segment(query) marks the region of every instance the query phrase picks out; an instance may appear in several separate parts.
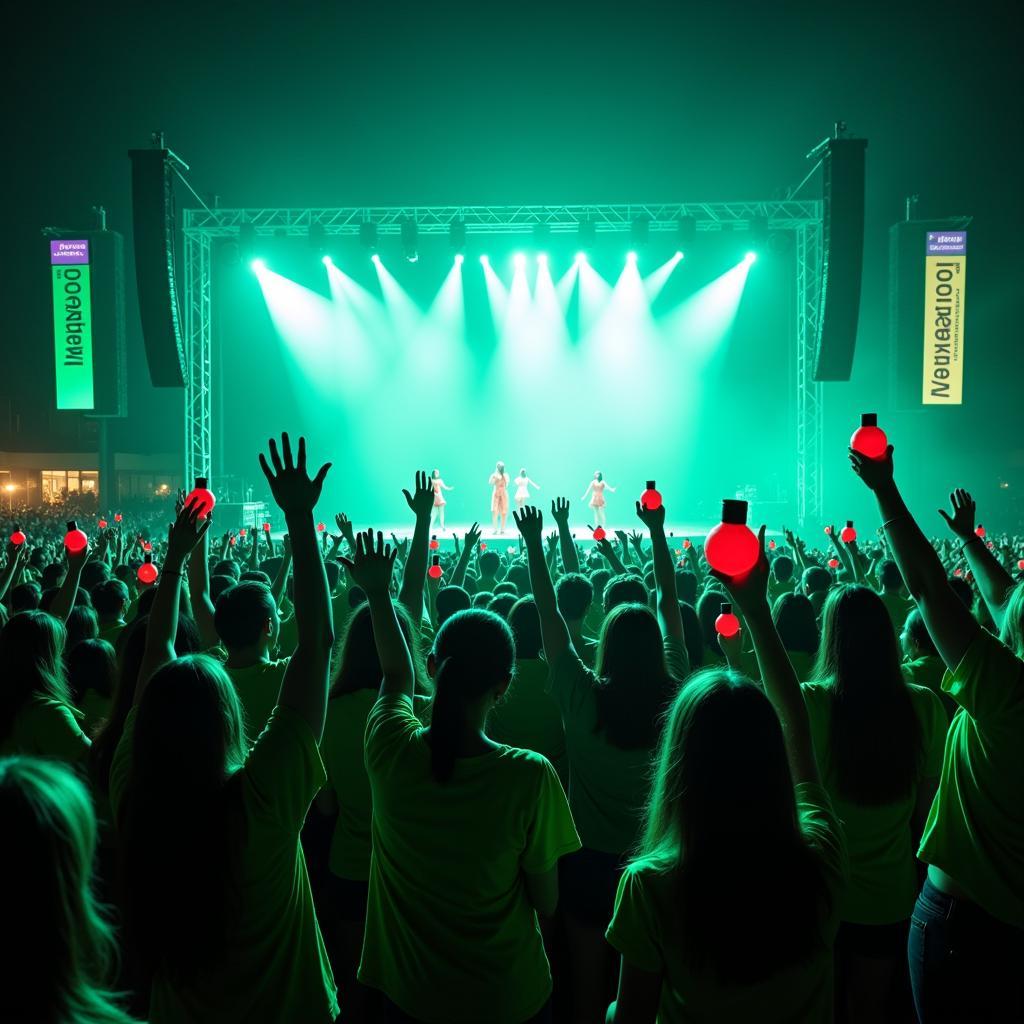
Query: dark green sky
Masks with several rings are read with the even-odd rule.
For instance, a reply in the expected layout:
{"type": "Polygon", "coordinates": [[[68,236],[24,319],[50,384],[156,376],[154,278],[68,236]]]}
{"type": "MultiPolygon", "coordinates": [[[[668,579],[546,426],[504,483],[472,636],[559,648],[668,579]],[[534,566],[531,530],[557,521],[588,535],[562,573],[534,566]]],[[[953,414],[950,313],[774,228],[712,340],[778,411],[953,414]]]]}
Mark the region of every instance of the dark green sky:
{"type": "MultiPolygon", "coordinates": [[[[684,200],[768,198],[804,175],[803,155],[840,117],[869,141],[865,289],[853,382],[828,386],[829,428],[838,438],[856,409],[885,406],[887,230],[910,192],[920,193],[922,214],[974,214],[968,280],[967,403],[962,410],[899,419],[900,429],[931,437],[956,469],[936,468],[936,481],[970,465],[975,488],[991,487],[1002,464],[1024,482],[1019,395],[1022,200],[1019,163],[1022,153],[1020,18],[1013,5],[933,3],[845,4],[635,3],[397,4],[56,4],[42,9],[5,41],[14,90],[7,93],[3,349],[21,351],[24,374],[0,381],[0,392],[49,402],[51,365],[46,272],[38,232],[42,224],[86,224],[91,203],[105,203],[114,228],[130,231],[127,149],[144,145],[157,127],[192,165],[195,185],[228,205],[265,205],[684,200]]],[[[130,302],[132,437],[158,450],[178,446],[177,395],[154,397],[145,382],[135,310],[130,302]]]]}

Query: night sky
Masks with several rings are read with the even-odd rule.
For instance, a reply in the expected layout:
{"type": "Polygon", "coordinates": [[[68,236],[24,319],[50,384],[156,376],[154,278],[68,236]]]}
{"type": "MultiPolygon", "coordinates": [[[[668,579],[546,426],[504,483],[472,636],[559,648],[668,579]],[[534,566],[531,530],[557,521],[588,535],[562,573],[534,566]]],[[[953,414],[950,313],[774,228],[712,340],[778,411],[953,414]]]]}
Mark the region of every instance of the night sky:
{"type": "MultiPolygon", "coordinates": [[[[804,154],[841,119],[869,141],[864,293],[853,381],[826,386],[827,430],[839,437],[860,408],[887,409],[887,227],[902,217],[904,196],[917,192],[923,216],[973,215],[968,271],[965,406],[958,410],[922,410],[891,421],[930,439],[947,460],[924,469],[924,482],[945,488],[963,468],[978,491],[994,488],[1000,474],[1024,486],[1020,397],[1021,159],[1022,151],[1020,16],[1012,4],[653,4],[638,0],[630,4],[312,4],[38,5],[4,33],[7,69],[3,353],[21,372],[2,375],[0,445],[28,447],[29,438],[11,438],[7,413],[52,404],[52,342],[43,225],[88,226],[94,202],[108,207],[110,226],[131,235],[128,148],[145,147],[156,128],[191,165],[194,186],[223,205],[317,205],[771,199],[806,173],[804,154]]],[[[180,396],[148,387],[134,297],[129,295],[130,416],[114,433],[120,450],[170,451],[180,447],[180,396]]],[[[50,417],[56,438],[75,414],[50,417]]]]}

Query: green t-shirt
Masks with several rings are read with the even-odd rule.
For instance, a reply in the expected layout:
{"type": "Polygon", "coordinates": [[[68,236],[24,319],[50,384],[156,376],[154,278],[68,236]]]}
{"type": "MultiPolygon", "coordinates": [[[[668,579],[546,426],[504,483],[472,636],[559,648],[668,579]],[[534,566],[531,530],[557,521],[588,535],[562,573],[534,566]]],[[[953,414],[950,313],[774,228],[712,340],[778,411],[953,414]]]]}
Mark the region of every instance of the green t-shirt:
{"type": "Polygon", "coordinates": [[[516,664],[515,677],[504,699],[492,712],[487,724],[487,733],[495,741],[541,753],[554,765],[563,781],[567,776],[566,747],[565,733],[560,710],[547,688],[549,668],[546,662],[540,659],[519,659],[516,664]]]}
{"type": "MultiPolygon", "coordinates": [[[[912,791],[904,798],[888,804],[871,806],[859,805],[839,796],[837,771],[830,755],[830,733],[833,697],[830,684],[816,682],[803,685],[802,689],[810,720],[812,735],[823,780],[838,816],[843,823],[849,854],[849,880],[839,902],[840,920],[861,924],[888,924],[906,920],[912,912],[918,886],[910,823],[916,805],[918,784],[925,779],[935,782],[940,775],[947,724],[946,715],[937,697],[925,688],[908,684],[913,707],[920,723],[922,760],[912,791]]],[[[866,749],[863,756],[872,757],[872,750],[866,749]]]]}
{"type": "Polygon", "coordinates": [[[24,755],[52,758],[74,763],[85,757],[91,745],[89,737],[84,733],[80,723],[82,716],[79,711],[68,704],[38,694],[29,698],[15,716],[10,734],[0,741],[0,755],[24,755]]]}
{"type": "Polygon", "coordinates": [[[372,844],[371,837],[372,797],[364,760],[364,740],[367,718],[377,699],[377,689],[361,689],[329,699],[324,733],[320,747],[329,782],[336,796],[338,811],[330,849],[329,868],[336,877],[365,882],[369,877],[372,844]]]}
{"type": "Polygon", "coordinates": [[[942,689],[942,681],[945,675],[946,667],[939,655],[928,655],[917,659],[905,661],[902,666],[903,674],[906,681],[931,690],[940,700],[947,714],[947,722],[951,720],[959,707],[951,696],[942,689]]]}
{"type": "Polygon", "coordinates": [[[119,636],[126,626],[126,622],[122,620],[104,625],[99,626],[98,638],[106,641],[115,647],[119,636]]]}
{"type": "MultiPolygon", "coordinates": [[[[549,685],[553,696],[560,708],[564,724],[569,765],[569,802],[583,845],[588,849],[621,855],[632,849],[637,838],[649,790],[652,749],[623,750],[610,744],[602,731],[597,731],[596,676],[581,660],[571,645],[552,666],[549,685]]],[[[666,660],[670,674],[681,681],[687,674],[688,663],[685,647],[681,641],[665,638],[664,643],[666,660]]]]}
{"type": "Polygon", "coordinates": [[[909,612],[913,606],[911,601],[900,593],[883,591],[879,595],[888,612],[895,631],[898,636],[902,630],[909,612]]]}
{"type": "Polygon", "coordinates": [[[224,669],[232,681],[242,707],[247,737],[252,744],[262,731],[278,701],[282,681],[289,662],[288,657],[279,660],[258,663],[244,668],[234,668],[225,664],[224,669]]]}
{"type": "Polygon", "coordinates": [[[941,686],[960,706],[948,730],[938,793],[928,816],[918,857],[947,873],[968,896],[994,917],[1019,928],[1024,927],[1024,662],[992,635],[982,631],[953,672],[947,672],[941,686]]]}
{"type": "MultiPolygon", "coordinates": [[[[333,1022],[339,1011],[332,971],[317,922],[299,834],[312,799],[326,779],[313,733],[302,717],[289,708],[278,706],[247,757],[236,791],[240,802],[231,811],[238,843],[232,856],[228,900],[226,962],[185,986],[174,986],[159,970],[153,980],[149,1020],[154,1024],[262,1024],[279,1024],[283,1021],[333,1022]]],[[[130,775],[136,708],[129,715],[111,767],[111,802],[116,816],[120,815],[130,775]]]]}
{"type": "Polygon", "coordinates": [[[82,726],[87,735],[91,736],[95,734],[97,727],[109,718],[112,705],[112,698],[103,695],[92,689],[87,689],[82,696],[80,709],[82,716],[82,726]]]}
{"type": "MultiPolygon", "coordinates": [[[[661,974],[663,980],[658,1017],[658,1024],[831,1024],[833,1017],[833,967],[832,948],[839,921],[835,897],[845,878],[846,856],[842,830],[824,788],[816,784],[798,784],[795,789],[800,828],[808,844],[820,855],[831,910],[822,918],[816,952],[808,961],[749,987],[723,986],[711,972],[690,970],[685,964],[680,949],[673,874],[645,859],[629,865],[620,880],[614,913],[605,937],[627,963],[645,971],[661,974]]],[[[752,870],[756,870],[756,851],[752,853],[752,870]]]]}
{"type": "Polygon", "coordinates": [[[382,991],[402,1010],[419,1020],[441,1024],[518,1024],[536,1014],[550,997],[551,976],[535,911],[527,898],[523,874],[543,874],[580,845],[560,782],[550,762],[534,752],[502,745],[477,757],[459,758],[450,781],[439,785],[431,774],[429,744],[407,697],[391,695],[379,698],[366,721],[365,753],[373,800],[369,901],[359,980],[382,991]]]}

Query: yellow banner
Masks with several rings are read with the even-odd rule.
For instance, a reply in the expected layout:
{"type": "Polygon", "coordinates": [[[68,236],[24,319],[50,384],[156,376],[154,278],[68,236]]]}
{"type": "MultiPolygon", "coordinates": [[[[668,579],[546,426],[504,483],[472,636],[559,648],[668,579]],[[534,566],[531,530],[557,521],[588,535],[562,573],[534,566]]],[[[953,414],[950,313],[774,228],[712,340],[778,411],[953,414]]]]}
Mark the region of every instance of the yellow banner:
{"type": "Polygon", "coordinates": [[[922,382],[922,402],[926,405],[962,405],[963,387],[965,287],[966,279],[966,231],[961,231],[927,232],[925,276],[923,377],[922,382]]]}

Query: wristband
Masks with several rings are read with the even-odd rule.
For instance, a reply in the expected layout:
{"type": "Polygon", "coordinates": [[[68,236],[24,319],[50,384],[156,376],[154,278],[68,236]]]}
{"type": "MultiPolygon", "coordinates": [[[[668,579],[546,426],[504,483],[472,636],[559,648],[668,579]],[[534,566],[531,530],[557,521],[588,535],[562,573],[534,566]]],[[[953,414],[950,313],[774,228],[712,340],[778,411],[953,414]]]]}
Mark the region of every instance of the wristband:
{"type": "Polygon", "coordinates": [[[963,542],[960,547],[960,551],[963,552],[968,545],[975,541],[981,541],[980,537],[976,535],[972,535],[972,536],[963,542]]]}
{"type": "Polygon", "coordinates": [[[901,519],[910,517],[907,513],[903,513],[893,517],[886,521],[882,525],[882,529],[887,530],[891,525],[893,523],[901,519]]]}

